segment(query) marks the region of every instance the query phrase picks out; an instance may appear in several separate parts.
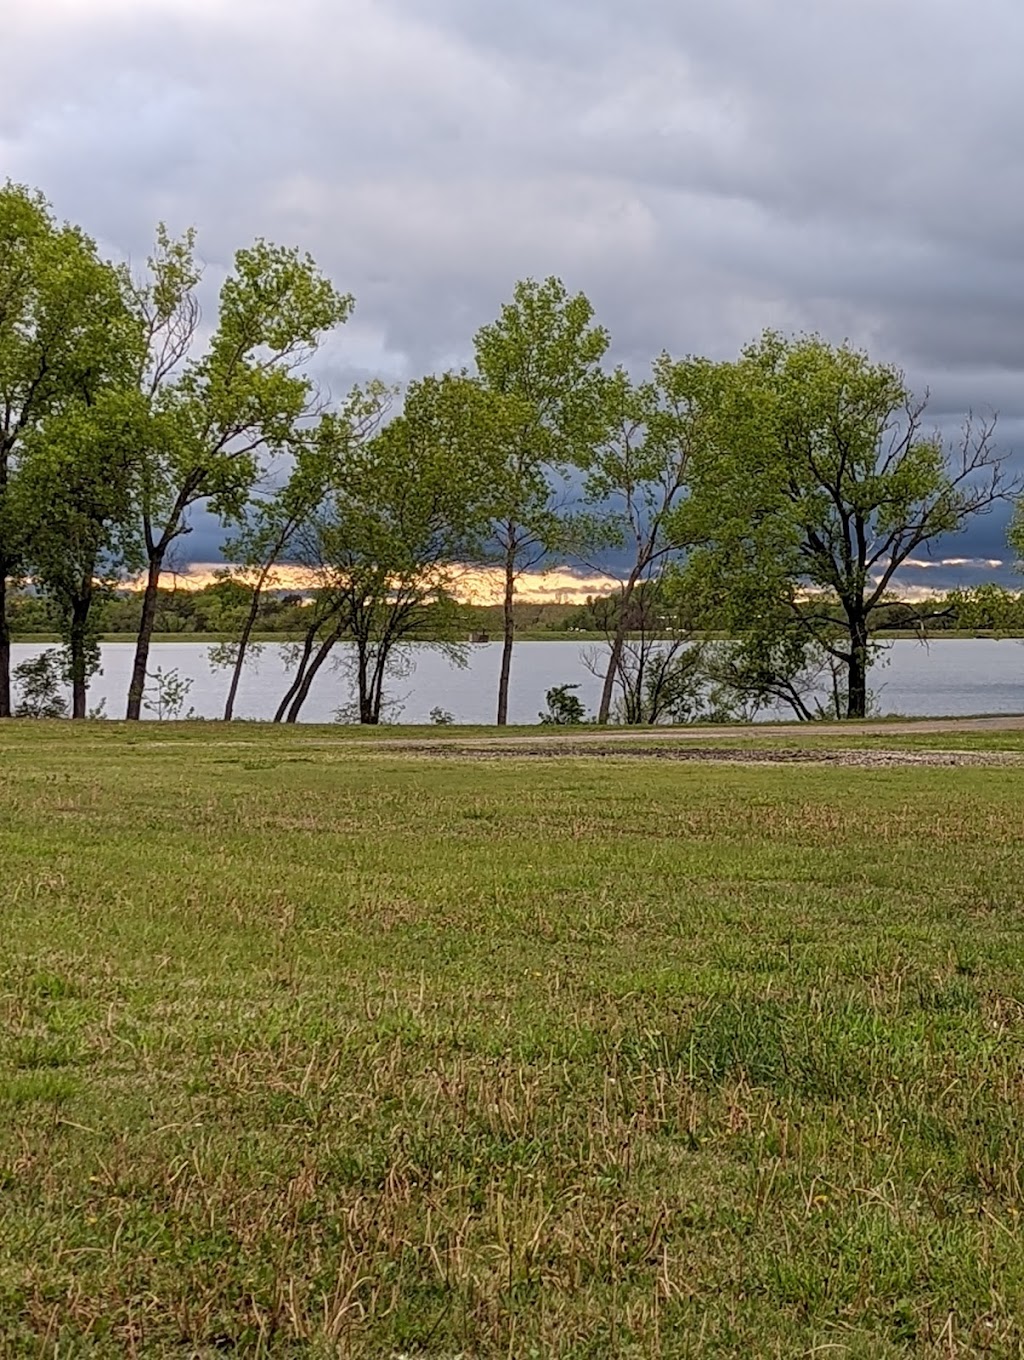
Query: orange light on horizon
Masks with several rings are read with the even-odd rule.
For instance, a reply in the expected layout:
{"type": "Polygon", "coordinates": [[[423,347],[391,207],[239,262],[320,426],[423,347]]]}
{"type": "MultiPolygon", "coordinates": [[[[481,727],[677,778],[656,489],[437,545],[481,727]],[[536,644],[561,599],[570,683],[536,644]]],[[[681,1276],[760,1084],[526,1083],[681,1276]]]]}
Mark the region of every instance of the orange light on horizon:
{"type": "MultiPolygon", "coordinates": [[[[524,603],[557,603],[572,604],[585,601],[588,596],[606,595],[620,588],[623,581],[611,576],[602,574],[580,575],[564,566],[545,571],[524,572],[517,583],[517,599],[524,603]]],[[[479,605],[498,605],[503,597],[504,575],[500,568],[482,568],[466,566],[454,569],[454,593],[461,602],[479,605]]],[[[257,574],[254,570],[210,563],[195,563],[182,572],[165,571],[163,575],[174,588],[189,591],[199,591],[227,577],[252,584],[257,574]]],[[[300,567],[280,566],[275,569],[267,583],[270,589],[307,593],[318,588],[319,583],[314,573],[300,567]]],[[[132,587],[142,589],[144,577],[131,582],[132,587]]]]}

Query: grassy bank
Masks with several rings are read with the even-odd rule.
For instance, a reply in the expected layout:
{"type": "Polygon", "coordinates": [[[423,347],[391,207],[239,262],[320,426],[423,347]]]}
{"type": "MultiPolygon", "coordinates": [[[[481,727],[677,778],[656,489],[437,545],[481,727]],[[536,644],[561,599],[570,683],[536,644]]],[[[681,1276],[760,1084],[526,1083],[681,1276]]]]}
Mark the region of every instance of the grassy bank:
{"type": "MultiPolygon", "coordinates": [[[[765,1356],[1012,1356],[1024,1346],[1022,1043],[1024,1036],[1024,769],[680,765],[633,756],[486,760],[383,750],[335,729],[0,725],[0,860],[4,867],[4,947],[0,964],[0,1354],[4,1356],[765,1356]]],[[[985,745],[1021,750],[1021,738],[986,736],[985,745]]],[[[921,746],[983,745],[922,735],[921,746]]]]}

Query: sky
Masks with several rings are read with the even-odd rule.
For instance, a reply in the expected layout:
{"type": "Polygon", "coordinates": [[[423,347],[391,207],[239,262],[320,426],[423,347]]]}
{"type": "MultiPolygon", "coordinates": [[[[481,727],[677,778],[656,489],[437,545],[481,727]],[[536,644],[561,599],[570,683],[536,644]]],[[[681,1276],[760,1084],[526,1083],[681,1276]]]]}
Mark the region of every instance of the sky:
{"type": "MultiPolygon", "coordinates": [[[[374,374],[396,382],[471,359],[472,333],[495,315],[519,277],[557,275],[587,293],[612,336],[612,358],[639,372],[659,350],[727,358],[767,326],[850,340],[903,367],[916,390],[931,392],[930,419],[952,436],[965,410],[998,415],[1001,447],[1024,449],[1024,107],[1019,95],[1024,5],[1007,0],[630,0],[450,0],[14,0],[4,18],[4,73],[0,88],[0,175],[42,188],[60,215],[80,222],[110,254],[143,262],[160,219],[176,232],[195,224],[206,269],[206,314],[235,249],[258,235],[307,249],[357,304],[352,319],[322,357],[317,378],[335,394],[374,374]]],[[[1009,577],[1004,514],[995,513],[903,575],[908,586],[1009,577]]],[[[216,556],[216,527],[200,520],[188,543],[193,560],[216,556]]]]}

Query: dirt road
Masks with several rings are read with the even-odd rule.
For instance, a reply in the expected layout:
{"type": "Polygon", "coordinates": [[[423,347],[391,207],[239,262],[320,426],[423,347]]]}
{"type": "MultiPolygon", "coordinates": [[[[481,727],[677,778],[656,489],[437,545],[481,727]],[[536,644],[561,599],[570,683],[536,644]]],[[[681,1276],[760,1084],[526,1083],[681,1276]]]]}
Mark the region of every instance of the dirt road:
{"type": "MultiPolygon", "coordinates": [[[[800,741],[820,737],[841,737],[845,738],[984,733],[1024,733],[1024,714],[955,718],[802,724],[798,723],[707,726],[678,726],[622,729],[590,727],[533,729],[519,734],[512,728],[508,734],[444,738],[443,742],[463,747],[497,747],[536,746],[543,743],[575,746],[663,742],[673,744],[791,739],[800,741]]],[[[430,737],[403,738],[390,733],[381,742],[404,747],[434,747],[443,743],[430,737]]]]}
{"type": "Polygon", "coordinates": [[[1024,765],[1024,752],[989,750],[966,751],[885,746],[885,739],[911,735],[1024,734],[1024,715],[842,723],[675,727],[621,730],[605,728],[561,728],[495,735],[400,738],[389,735],[370,745],[351,746],[366,753],[383,749],[458,759],[537,759],[572,756],[753,763],[814,763],[865,766],[906,765],[1024,765]],[[865,736],[880,739],[877,745],[855,748],[804,744],[819,737],[854,739],[865,736]],[[793,745],[781,746],[776,743],[788,739],[793,745]]]}

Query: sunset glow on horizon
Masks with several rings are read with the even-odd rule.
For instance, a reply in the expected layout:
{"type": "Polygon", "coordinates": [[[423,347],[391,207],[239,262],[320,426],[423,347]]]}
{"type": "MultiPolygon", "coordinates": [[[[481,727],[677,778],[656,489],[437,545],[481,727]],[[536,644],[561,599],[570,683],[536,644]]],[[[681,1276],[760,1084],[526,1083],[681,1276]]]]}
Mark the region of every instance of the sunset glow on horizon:
{"type": "MultiPolygon", "coordinates": [[[[517,582],[516,597],[522,603],[583,603],[588,596],[606,595],[620,588],[623,581],[612,576],[599,574],[580,575],[563,566],[544,572],[524,572],[517,582]]],[[[501,604],[505,576],[500,568],[455,567],[455,595],[464,603],[487,606],[501,604]]],[[[162,586],[196,592],[214,584],[228,574],[238,581],[251,582],[257,574],[251,570],[212,563],[195,563],[180,572],[164,571],[162,586]]],[[[276,568],[267,584],[267,589],[306,592],[316,590],[318,583],[315,574],[304,568],[283,565],[276,568]]],[[[141,579],[132,584],[142,588],[145,580],[141,579]]]]}

